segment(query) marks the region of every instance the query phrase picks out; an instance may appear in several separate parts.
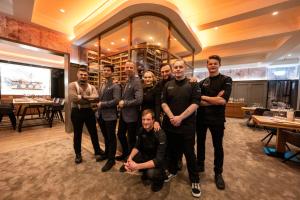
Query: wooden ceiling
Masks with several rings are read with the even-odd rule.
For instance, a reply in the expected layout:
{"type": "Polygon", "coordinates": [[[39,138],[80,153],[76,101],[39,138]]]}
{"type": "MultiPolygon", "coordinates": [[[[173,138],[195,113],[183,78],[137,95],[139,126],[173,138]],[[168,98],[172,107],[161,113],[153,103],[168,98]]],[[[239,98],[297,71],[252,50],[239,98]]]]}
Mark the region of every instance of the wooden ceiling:
{"type": "MultiPolygon", "coordinates": [[[[165,0],[174,4],[178,9],[182,17],[191,27],[200,40],[203,47],[203,51],[195,56],[198,68],[210,54],[219,54],[227,64],[240,63],[262,62],[271,63],[279,59],[299,58],[300,52],[300,0],[251,0],[245,1],[233,0],[165,0]],[[273,15],[274,11],[278,14],[273,15]]],[[[99,7],[105,10],[105,4],[109,4],[117,0],[50,0],[35,0],[33,9],[31,9],[32,15],[31,22],[68,34],[72,34],[74,27],[99,7]],[[64,13],[60,12],[59,9],[64,9],[64,13]]],[[[152,3],[164,1],[162,0],[153,0],[152,3]]],[[[14,4],[18,4],[16,0],[13,0],[14,4]]],[[[18,16],[18,12],[12,15],[18,16]]],[[[119,3],[125,0],[118,0],[119,3]]]]}

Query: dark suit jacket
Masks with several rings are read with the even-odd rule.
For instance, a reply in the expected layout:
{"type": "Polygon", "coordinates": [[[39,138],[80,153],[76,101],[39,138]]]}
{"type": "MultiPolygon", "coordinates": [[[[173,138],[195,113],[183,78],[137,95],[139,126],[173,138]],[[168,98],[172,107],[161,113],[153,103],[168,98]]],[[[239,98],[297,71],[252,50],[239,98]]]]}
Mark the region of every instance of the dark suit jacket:
{"type": "Polygon", "coordinates": [[[123,120],[127,123],[133,122],[137,122],[138,120],[140,109],[140,105],[142,104],[143,98],[143,91],[141,82],[139,78],[137,77],[133,77],[129,79],[124,88],[123,91],[121,99],[124,100],[124,106],[121,110],[121,116],[123,120]]]}
{"type": "Polygon", "coordinates": [[[101,106],[98,110],[99,116],[101,116],[102,117],[104,121],[108,121],[117,120],[117,105],[120,99],[121,95],[121,89],[119,85],[115,83],[112,82],[112,79],[110,79],[106,84],[104,89],[103,90],[101,93],[103,85],[101,85],[99,92],[99,101],[101,102],[101,106]]]}

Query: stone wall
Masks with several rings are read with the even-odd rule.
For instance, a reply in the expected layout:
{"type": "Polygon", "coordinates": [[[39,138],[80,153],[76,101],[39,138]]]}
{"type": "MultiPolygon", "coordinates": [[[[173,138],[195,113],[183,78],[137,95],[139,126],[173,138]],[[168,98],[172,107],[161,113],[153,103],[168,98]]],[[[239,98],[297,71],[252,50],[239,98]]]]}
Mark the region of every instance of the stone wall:
{"type": "Polygon", "coordinates": [[[71,49],[71,43],[68,39],[67,35],[33,24],[29,23],[22,22],[12,18],[0,14],[0,37],[6,38],[18,42],[25,43],[36,46],[52,50],[63,52],[70,53],[71,49]]]}

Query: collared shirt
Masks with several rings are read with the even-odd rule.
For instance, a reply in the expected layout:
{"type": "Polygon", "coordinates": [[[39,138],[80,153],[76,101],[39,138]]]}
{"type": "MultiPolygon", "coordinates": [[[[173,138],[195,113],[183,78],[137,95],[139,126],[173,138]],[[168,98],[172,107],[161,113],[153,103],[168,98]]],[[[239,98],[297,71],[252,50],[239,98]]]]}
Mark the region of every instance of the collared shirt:
{"type": "MultiPolygon", "coordinates": [[[[166,83],[163,90],[162,97],[162,103],[166,103],[169,107],[171,111],[175,116],[179,115],[187,109],[191,104],[195,104],[199,105],[200,103],[201,91],[197,83],[190,83],[189,79],[186,78],[182,80],[172,80],[166,83]]],[[[176,133],[183,134],[194,134],[195,130],[195,123],[196,121],[195,116],[195,112],[188,117],[182,121],[180,126],[176,127],[171,124],[170,120],[167,115],[164,116],[163,125],[164,130],[176,133]]]]}
{"type": "Polygon", "coordinates": [[[141,128],[138,132],[137,136],[137,140],[135,146],[136,149],[148,158],[153,160],[155,167],[161,167],[163,166],[163,162],[165,158],[166,148],[166,136],[163,130],[161,129],[155,133],[154,129],[153,129],[148,132],[143,128],[141,128]]]}
{"type": "MultiPolygon", "coordinates": [[[[226,103],[229,99],[231,93],[232,87],[232,79],[229,77],[222,74],[218,74],[217,76],[212,77],[208,77],[203,80],[199,83],[199,87],[201,88],[202,95],[213,97],[217,96],[220,91],[224,90],[224,95],[222,96],[226,101],[226,103]]],[[[200,106],[197,111],[197,123],[200,124],[220,125],[224,124],[225,120],[225,109],[226,105],[213,105],[209,106],[200,106]]]]}

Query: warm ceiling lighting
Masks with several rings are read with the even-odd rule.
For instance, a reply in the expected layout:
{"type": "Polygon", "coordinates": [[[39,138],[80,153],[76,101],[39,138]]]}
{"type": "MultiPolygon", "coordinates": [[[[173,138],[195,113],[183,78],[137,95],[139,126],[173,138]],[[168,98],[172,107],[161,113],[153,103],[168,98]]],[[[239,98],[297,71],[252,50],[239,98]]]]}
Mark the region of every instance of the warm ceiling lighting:
{"type": "Polygon", "coordinates": [[[214,27],[215,30],[218,30],[218,27],[214,27]]]}
{"type": "Polygon", "coordinates": [[[125,41],[125,38],[121,38],[121,41],[125,41]]]}
{"type": "Polygon", "coordinates": [[[62,64],[65,62],[62,60],[60,61],[52,59],[41,58],[37,56],[28,56],[23,54],[15,53],[11,52],[3,51],[0,50],[0,54],[2,54],[15,57],[18,58],[22,58],[35,60],[40,61],[52,63],[57,64],[62,64]]]}
{"type": "Polygon", "coordinates": [[[158,46],[162,45],[160,44],[162,43],[157,43],[158,46]]]}
{"type": "Polygon", "coordinates": [[[174,38],[175,41],[178,41],[176,40],[178,39],[174,38]]]}
{"type": "Polygon", "coordinates": [[[97,45],[99,44],[94,44],[95,47],[99,46],[97,45]]]}
{"type": "Polygon", "coordinates": [[[113,42],[109,43],[112,45],[115,45],[115,43],[113,42]]]}
{"type": "Polygon", "coordinates": [[[69,36],[68,37],[68,38],[70,41],[74,39],[75,37],[75,35],[71,35],[69,36]]]}
{"type": "Polygon", "coordinates": [[[112,49],[108,48],[107,51],[110,51],[112,49]]]}
{"type": "Polygon", "coordinates": [[[19,46],[24,49],[36,51],[39,51],[39,48],[34,47],[21,44],[19,46]]]}
{"type": "Polygon", "coordinates": [[[148,38],[151,40],[153,40],[153,37],[151,36],[148,38]]]}
{"type": "Polygon", "coordinates": [[[278,15],[279,12],[277,11],[275,11],[271,14],[274,16],[278,15]]]}
{"type": "Polygon", "coordinates": [[[65,10],[61,8],[61,9],[58,10],[62,13],[65,13],[65,10]]]}
{"type": "Polygon", "coordinates": [[[147,21],[147,25],[148,24],[151,22],[147,21]]]}

